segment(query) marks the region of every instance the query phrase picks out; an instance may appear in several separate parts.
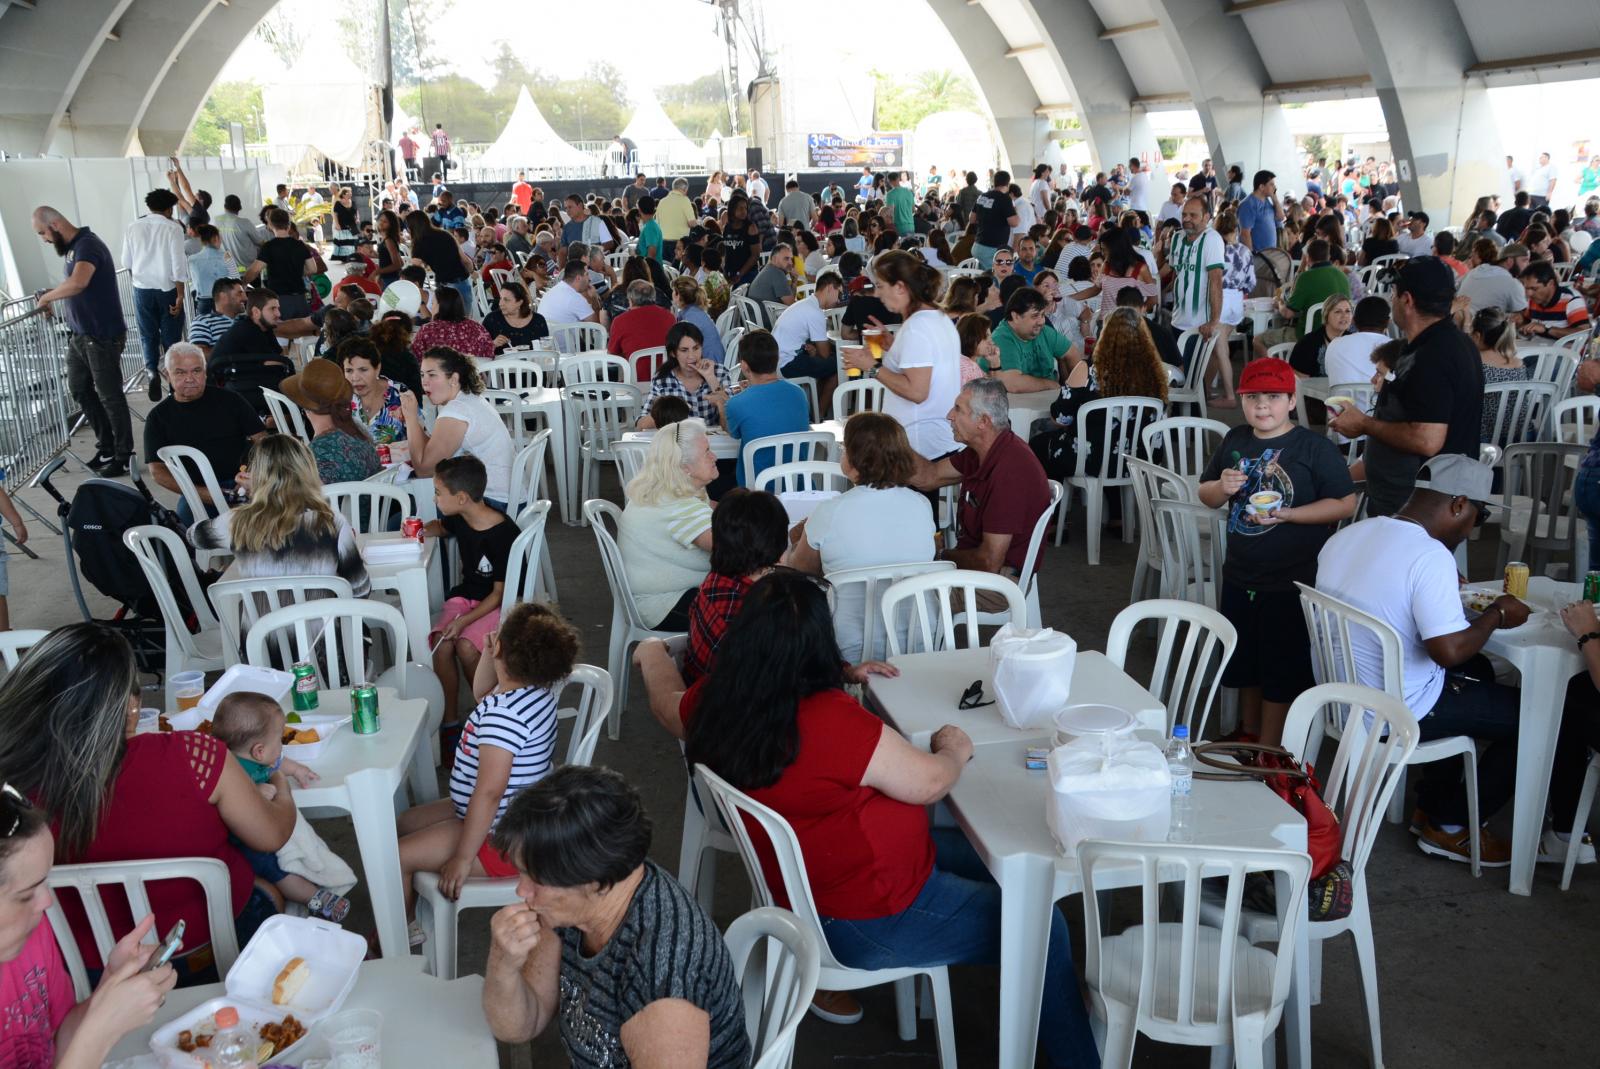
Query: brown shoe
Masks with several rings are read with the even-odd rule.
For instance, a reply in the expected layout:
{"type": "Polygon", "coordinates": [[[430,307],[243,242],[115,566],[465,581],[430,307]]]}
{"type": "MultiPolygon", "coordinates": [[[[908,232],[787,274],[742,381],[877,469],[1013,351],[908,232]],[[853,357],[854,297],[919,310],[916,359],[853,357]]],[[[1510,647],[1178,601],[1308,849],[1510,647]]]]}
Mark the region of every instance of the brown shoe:
{"type": "MultiPolygon", "coordinates": [[[[1456,832],[1447,832],[1429,822],[1422,830],[1417,841],[1419,849],[1428,854],[1471,864],[1469,830],[1464,828],[1456,832]]],[[[1495,837],[1486,830],[1480,830],[1479,836],[1480,862],[1483,867],[1509,867],[1511,851],[1509,844],[1495,837]]]]}
{"type": "Polygon", "coordinates": [[[1427,816],[1423,810],[1419,808],[1415,808],[1411,815],[1409,826],[1409,832],[1414,836],[1420,836],[1423,830],[1428,824],[1427,816]]]}
{"type": "Polygon", "coordinates": [[[862,1019],[863,1011],[859,1001],[848,992],[817,990],[810,1006],[810,1013],[828,1022],[838,1024],[854,1024],[862,1019]]]}

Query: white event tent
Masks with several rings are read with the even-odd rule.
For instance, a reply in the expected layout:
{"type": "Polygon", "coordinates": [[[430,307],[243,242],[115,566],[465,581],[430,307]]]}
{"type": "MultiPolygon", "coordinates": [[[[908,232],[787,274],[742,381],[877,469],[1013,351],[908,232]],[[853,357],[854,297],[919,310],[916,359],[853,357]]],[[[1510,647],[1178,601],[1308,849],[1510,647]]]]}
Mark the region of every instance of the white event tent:
{"type": "Polygon", "coordinates": [[[482,155],[472,162],[472,167],[490,170],[580,168],[588,170],[596,167],[596,160],[562,139],[552,128],[539,110],[527,88],[522,86],[512,113],[504,129],[496,140],[482,155]]]}
{"type": "Polygon", "coordinates": [[[667,115],[653,94],[647,90],[639,90],[634,113],[621,136],[637,145],[637,164],[640,170],[653,172],[676,168],[702,168],[705,163],[705,151],[682,133],[667,115]]]}
{"type": "Polygon", "coordinates": [[[383,137],[376,93],[365,76],[345,57],[330,50],[316,56],[307,54],[282,76],[263,87],[263,109],[268,142],[273,159],[293,170],[314,165],[308,157],[313,152],[342,165],[359,168],[365,164],[368,144],[383,137]]]}

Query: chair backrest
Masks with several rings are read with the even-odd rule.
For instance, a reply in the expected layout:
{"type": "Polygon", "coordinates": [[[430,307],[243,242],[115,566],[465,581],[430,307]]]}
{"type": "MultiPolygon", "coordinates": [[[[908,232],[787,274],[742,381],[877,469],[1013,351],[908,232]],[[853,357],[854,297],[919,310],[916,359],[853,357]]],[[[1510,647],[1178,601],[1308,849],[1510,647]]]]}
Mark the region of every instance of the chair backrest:
{"type": "Polygon", "coordinates": [[[201,450],[190,446],[170,445],[157,450],[157,458],[169,471],[196,520],[209,516],[208,506],[199,492],[204,489],[211,498],[211,508],[223,512],[230,508],[210,461],[201,450]]]}
{"type": "Polygon", "coordinates": [[[1485,386],[1483,402],[1485,413],[1493,413],[1489,443],[1505,446],[1543,439],[1549,414],[1558,398],[1557,387],[1547,382],[1520,381],[1491,383],[1485,386]]]}
{"type": "Polygon", "coordinates": [[[540,563],[546,539],[546,525],[551,504],[547,499],[527,503],[514,517],[521,531],[510,548],[502,599],[503,610],[518,602],[535,600],[540,582],[540,563]]]}
{"type": "Polygon", "coordinates": [[[1408,254],[1387,254],[1376,257],[1371,260],[1371,266],[1382,266],[1402,263],[1410,258],[1408,254]]]}
{"type": "Polygon", "coordinates": [[[285,635],[291,663],[308,661],[319,665],[322,686],[333,689],[369,683],[364,641],[367,629],[385,632],[396,666],[409,661],[405,619],[398,610],[386,604],[365,599],[345,598],[322,598],[278,608],[263,615],[246,631],[246,664],[271,666],[270,646],[280,634],[285,635]]]}
{"type": "Polygon", "coordinates": [[[650,443],[643,441],[617,441],[611,446],[610,451],[618,470],[619,482],[626,501],[627,495],[627,487],[640,472],[650,450],[650,443]]]}
{"type": "Polygon", "coordinates": [[[620,272],[632,254],[628,252],[614,252],[605,254],[604,259],[607,265],[615,271],[620,272]]]}
{"type": "Polygon", "coordinates": [[[1173,725],[1180,722],[1188,726],[1191,739],[1201,739],[1224,672],[1237,643],[1237,630],[1219,611],[1186,601],[1155,599],[1132,604],[1120,611],[1114,619],[1106,643],[1106,658],[1126,669],[1128,649],[1136,626],[1147,621],[1159,621],[1158,643],[1152,675],[1146,688],[1165,705],[1167,712],[1165,735],[1170,736],[1173,725]]]}
{"type": "Polygon", "coordinates": [[[581,449],[597,460],[612,460],[611,446],[634,427],[641,402],[640,392],[635,386],[621,383],[592,383],[567,388],[564,394],[570,410],[570,418],[575,419],[581,449]]]}
{"type": "Polygon", "coordinates": [[[774,328],[786,310],[792,306],[779,301],[771,301],[763,300],[761,304],[766,316],[769,329],[774,328]]]}
{"type": "Polygon", "coordinates": [[[607,332],[605,327],[596,322],[558,323],[550,326],[550,336],[561,353],[577,353],[597,351],[603,353],[606,349],[607,332]]]}
{"type": "Polygon", "coordinates": [[[632,372],[632,381],[643,383],[651,381],[667,360],[667,351],[664,345],[636,350],[629,354],[627,358],[632,372]]]}
{"type": "Polygon", "coordinates": [[[200,632],[216,632],[220,624],[211,610],[195,571],[189,549],[178,534],[165,527],[157,525],[140,525],[124,531],[123,542],[136,558],[156,599],[164,620],[169,640],[174,642],[187,660],[201,659],[195,636],[189,629],[187,617],[172,586],[171,576],[176,575],[181,589],[195,617],[200,632]]]}
{"type": "Polygon", "coordinates": [[[543,366],[532,360],[510,357],[503,357],[483,362],[478,366],[478,373],[488,389],[521,392],[541,389],[545,383],[543,366]]]}
{"type": "Polygon", "coordinates": [[[1531,381],[1549,383],[1556,387],[1558,400],[1564,398],[1570,393],[1580,356],[1577,352],[1559,345],[1549,345],[1530,348],[1518,347],[1518,354],[1529,368],[1531,381]]]}
{"type": "Polygon", "coordinates": [[[1156,498],[1150,500],[1151,524],[1161,561],[1161,590],[1164,598],[1182,601],[1191,601],[1218,609],[1223,559],[1225,554],[1228,513],[1193,502],[1156,498]],[[1209,541],[1201,537],[1202,529],[1212,532],[1209,541]]]}
{"type": "Polygon", "coordinates": [[[1153,842],[1121,843],[1090,839],[1077,845],[1083,888],[1086,952],[1085,974],[1092,990],[1104,992],[1115,987],[1116,974],[1107,970],[1102,944],[1104,938],[1099,891],[1126,885],[1128,865],[1136,865],[1141,875],[1140,919],[1133,931],[1140,935],[1140,965],[1119,961],[1109,963],[1113,969],[1134,969],[1140,979],[1137,1006],[1137,1026],[1149,1034],[1160,1034],[1160,1028],[1223,1031],[1231,1039],[1235,979],[1247,972],[1237,968],[1238,953],[1249,946],[1238,935],[1247,874],[1286,874],[1288,894],[1280,882],[1276,902],[1280,949],[1273,956],[1268,1021],[1287,998],[1299,925],[1307,923],[1305,897],[1310,874],[1310,856],[1299,852],[1153,842]],[[1202,881],[1223,881],[1223,911],[1215,943],[1200,938],[1202,881]],[[1162,923],[1162,901],[1181,902],[1180,931],[1176,940],[1162,923]],[[1101,877],[1104,868],[1118,870],[1108,879],[1101,877]],[[1167,894],[1181,881],[1181,893],[1167,894]],[[1202,944],[1216,953],[1199,953],[1202,944]],[[1197,998],[1197,985],[1208,997],[1197,998]]]}
{"type": "Polygon", "coordinates": [[[552,432],[552,428],[544,428],[533,434],[517,452],[513,462],[507,506],[508,515],[515,517],[529,504],[541,498],[545,471],[545,457],[552,432]]]}
{"type": "MultiPolygon", "coordinates": [[[[1044,542],[1050,519],[1054,516],[1064,494],[1064,487],[1060,482],[1048,478],[1049,502],[1042,511],[1030,535],[1018,581],[1026,593],[1033,590],[1037,582],[1037,566],[1038,556],[1044,542]]],[[[1028,625],[1037,627],[1037,620],[1028,625]]]]}
{"type": "Polygon", "coordinates": [[[1338,683],[1372,686],[1361,678],[1360,662],[1365,661],[1372,680],[1381,680],[1382,691],[1404,702],[1403,653],[1399,635],[1388,623],[1328,594],[1297,582],[1311,646],[1314,679],[1319,683],[1338,683]],[[1379,660],[1377,664],[1370,663],[1374,654],[1379,660]]]}
{"type": "Polygon", "coordinates": [[[742,326],[736,326],[728,334],[724,341],[724,366],[730,376],[730,384],[737,382],[741,372],[739,364],[739,349],[747,330],[742,326]]]}
{"type": "Polygon", "coordinates": [[[261,387],[261,393],[268,407],[269,412],[278,432],[291,434],[309,444],[311,436],[303,415],[298,405],[285,395],[267,387],[261,387]]]}
{"type": "Polygon", "coordinates": [[[43,639],[49,632],[43,629],[16,629],[0,632],[0,665],[8,671],[15,668],[27,651],[43,639]]]}
{"type": "Polygon", "coordinates": [[[1077,477],[1085,477],[1090,451],[1088,437],[1092,432],[1100,435],[1100,474],[1094,477],[1107,486],[1131,485],[1126,460],[1138,456],[1139,437],[1143,427],[1164,415],[1162,402],[1154,398],[1134,396],[1118,396],[1090,401],[1079,409],[1076,432],[1078,467],[1077,477]],[[1095,430],[1090,429],[1091,422],[1099,422],[1100,426],[1095,430]],[[1101,417],[1098,421],[1091,419],[1097,414],[1101,417]]]}
{"type": "Polygon", "coordinates": [[[736,308],[739,314],[742,324],[747,331],[759,329],[768,329],[760,305],[754,300],[737,293],[730,296],[730,306],[736,308]]]}
{"type": "Polygon", "coordinates": [[[1327,683],[1303,692],[1290,706],[1283,729],[1282,745],[1303,762],[1316,763],[1318,747],[1331,718],[1334,726],[1349,724],[1341,733],[1333,761],[1320,771],[1324,799],[1340,818],[1342,858],[1350,863],[1359,880],[1393,793],[1404,779],[1404,766],[1416,748],[1421,733],[1417,721],[1402,700],[1369,687],[1345,683],[1327,683]],[[1368,716],[1352,723],[1348,714],[1355,709],[1365,710],[1368,716]]]}
{"type": "MultiPolygon", "coordinates": [[[[46,881],[53,892],[74,891],[85,912],[102,964],[123,933],[113,931],[100,889],[121,890],[133,917],[140,918],[152,912],[146,884],[186,879],[200,884],[205,897],[212,950],[219,974],[226,975],[239,953],[233,915],[230,872],[224,862],[207,856],[145,860],[54,865],[46,881]]],[[[77,1001],[88,999],[91,989],[75,938],[59,901],[53,901],[45,912],[71,976],[77,1001]]]]}
{"type": "Polygon", "coordinates": [[[764,463],[770,465],[787,464],[795,462],[828,460],[835,455],[839,442],[831,432],[805,431],[781,434],[752,439],[742,443],[743,464],[747,481],[757,469],[757,455],[759,451],[767,456],[764,463]]]}
{"type": "Polygon", "coordinates": [[[838,334],[842,329],[842,321],[846,308],[841,305],[824,311],[825,328],[831,334],[838,334]]]}
{"type": "Polygon", "coordinates": [[[583,503],[583,516],[591,528],[596,540],[614,603],[622,607],[632,628],[640,630],[654,630],[642,620],[633,595],[617,540],[622,511],[618,506],[602,499],[590,499],[583,503]]]}
{"type": "Polygon", "coordinates": [[[797,1026],[806,1015],[816,990],[820,968],[820,952],[816,935],[805,927],[791,911],[765,905],[740,916],[728,927],[725,937],[744,999],[745,1021],[752,1048],[752,1069],[790,1069],[797,1026]]]}
{"type": "Polygon", "coordinates": [[[362,533],[384,532],[398,529],[398,521],[413,513],[414,502],[410,493],[391,484],[369,481],[350,481],[327,484],[323,487],[325,496],[335,511],[343,515],[355,531],[362,533]]]}
{"type": "Polygon", "coordinates": [[[1141,432],[1142,455],[1174,473],[1196,480],[1204,469],[1216,447],[1229,430],[1228,424],[1204,417],[1183,416],[1160,418],[1146,425],[1141,432]]]}
{"type": "Polygon", "coordinates": [[[1128,462],[1133,488],[1138,531],[1142,552],[1149,563],[1159,570],[1162,566],[1160,542],[1155,530],[1151,502],[1157,499],[1164,498],[1198,504],[1197,483],[1150,461],[1131,457],[1128,462]]]}
{"type": "Polygon", "coordinates": [[[1566,398],[1558,403],[1553,410],[1552,421],[1555,441],[1564,444],[1587,445],[1600,430],[1600,398],[1592,395],[1580,395],[1566,398]]]}
{"type": "Polygon", "coordinates": [[[571,674],[553,689],[558,708],[558,719],[573,720],[565,761],[567,765],[592,765],[594,752],[612,702],[613,685],[609,671],[597,666],[581,663],[575,665],[571,674]],[[572,706],[562,706],[562,699],[570,687],[578,687],[577,703],[572,706]]]}
{"type": "Polygon", "coordinates": [[[522,392],[514,390],[484,389],[480,396],[489,403],[504,425],[513,443],[514,449],[520,449],[525,445],[529,431],[528,421],[532,413],[522,392]]]}
{"type": "Polygon", "coordinates": [[[1305,311],[1305,333],[1314,332],[1321,324],[1326,300],[1310,306],[1305,311]]]}
{"type": "Polygon", "coordinates": [[[563,358],[559,363],[564,384],[568,386],[589,383],[626,383],[637,384],[638,380],[633,374],[631,363],[625,358],[602,352],[589,352],[582,355],[563,358]]]}
{"type": "Polygon", "coordinates": [[[977,592],[988,591],[1004,596],[1011,619],[1024,625],[1028,619],[1026,597],[1023,590],[1016,582],[1002,575],[974,570],[954,569],[911,576],[896,582],[883,592],[881,604],[889,655],[957,648],[955,622],[956,616],[964,616],[965,647],[979,647],[977,592]]]}
{"type": "Polygon", "coordinates": [[[1506,447],[1502,458],[1503,500],[1508,517],[1519,498],[1531,502],[1527,530],[1527,547],[1564,553],[1563,561],[1573,566],[1573,574],[1580,570],[1577,561],[1577,541],[1581,518],[1575,507],[1574,488],[1579,465],[1587,450],[1586,446],[1540,442],[1512,444],[1506,447]]]}
{"type": "Polygon", "coordinates": [[[832,418],[842,423],[847,422],[851,415],[863,411],[882,411],[886,390],[876,378],[862,378],[852,380],[841,380],[831,397],[832,418]]]}
{"type": "Polygon", "coordinates": [[[772,465],[765,469],[755,481],[753,489],[766,491],[780,496],[786,493],[809,491],[835,491],[841,494],[851,488],[851,483],[838,464],[828,461],[797,461],[788,463],[772,465]]]}
{"type": "Polygon", "coordinates": [[[1177,342],[1179,354],[1183,357],[1184,383],[1182,387],[1168,387],[1169,404],[1195,404],[1204,413],[1204,399],[1203,376],[1216,345],[1217,337],[1204,338],[1197,330],[1186,330],[1181,333],[1177,342]]]}
{"type": "Polygon", "coordinates": [[[724,346],[724,351],[732,341],[734,331],[740,331],[744,329],[739,309],[730,305],[715,321],[715,327],[724,346]]]}
{"type": "MultiPolygon", "coordinates": [[[[843,569],[827,573],[829,604],[837,623],[841,594],[848,589],[859,586],[863,592],[861,628],[862,640],[861,661],[881,659],[886,653],[887,640],[881,610],[882,594],[892,585],[902,579],[931,572],[954,570],[954,562],[946,560],[930,561],[843,569]]],[[[901,644],[907,643],[902,635],[901,644]]]]}
{"type": "MultiPolygon", "coordinates": [[[[244,639],[253,625],[265,614],[282,607],[320,598],[352,598],[349,581],[336,576],[274,576],[214,582],[206,593],[219,621],[223,638],[223,656],[228,665],[239,663],[244,654],[244,639]]],[[[280,664],[286,667],[293,664],[286,634],[279,633],[274,642],[280,664]]]]}

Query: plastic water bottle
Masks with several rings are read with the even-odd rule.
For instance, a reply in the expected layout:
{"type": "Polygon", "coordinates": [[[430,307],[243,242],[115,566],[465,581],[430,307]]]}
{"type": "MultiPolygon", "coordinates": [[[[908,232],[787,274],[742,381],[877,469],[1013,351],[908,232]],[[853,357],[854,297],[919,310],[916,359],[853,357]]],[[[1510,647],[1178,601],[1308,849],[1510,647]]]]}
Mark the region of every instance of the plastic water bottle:
{"type": "Polygon", "coordinates": [[[1191,842],[1194,836],[1192,791],[1193,775],[1193,755],[1189,744],[1188,727],[1178,724],[1173,727],[1173,736],[1166,749],[1166,755],[1171,776],[1171,802],[1169,832],[1169,842],[1191,842]]]}
{"type": "Polygon", "coordinates": [[[238,1010],[233,1007],[226,1006],[217,1010],[213,1017],[217,1030],[208,1050],[207,1061],[211,1069],[257,1069],[256,1055],[259,1043],[249,1030],[240,1026],[238,1010]]]}

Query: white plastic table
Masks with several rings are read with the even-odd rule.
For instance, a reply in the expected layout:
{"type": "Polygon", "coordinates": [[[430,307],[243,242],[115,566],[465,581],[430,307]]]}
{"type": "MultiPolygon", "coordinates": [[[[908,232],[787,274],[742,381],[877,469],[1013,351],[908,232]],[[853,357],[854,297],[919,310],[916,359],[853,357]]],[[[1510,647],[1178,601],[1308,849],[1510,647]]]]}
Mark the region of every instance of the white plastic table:
{"type": "Polygon", "coordinates": [[[1303,427],[1309,425],[1305,402],[1307,398],[1325,401],[1332,391],[1332,384],[1329,378],[1325,376],[1298,378],[1295,403],[1297,422],[1303,427]]]}
{"type": "MultiPolygon", "coordinates": [[[[1032,729],[1013,729],[1004,723],[995,705],[965,711],[957,708],[962,693],[975,679],[984,682],[984,701],[994,697],[988,647],[897,656],[889,660],[901,670],[899,677],[871,676],[866,686],[867,704],[918,747],[927,747],[933,734],[945,724],[954,724],[966,731],[976,745],[1053,738],[1054,726],[1032,729]]],[[[1070,704],[1093,703],[1112,705],[1132,713],[1141,725],[1160,733],[1165,731],[1166,712],[1161,702],[1098,651],[1078,651],[1068,700],[1070,704]]]]}
{"type": "MultiPolygon", "coordinates": [[[[1555,747],[1564,707],[1567,684],[1573,676],[1585,671],[1584,662],[1558,614],[1548,610],[1580,599],[1581,587],[1577,584],[1560,583],[1540,575],[1529,579],[1528,602],[1539,610],[1522,628],[1494,631],[1483,648],[1513,664],[1521,678],[1512,846],[1509,887],[1513,894],[1531,895],[1555,747]]],[[[1471,584],[1499,591],[1500,583],[1471,584]]]]}
{"type": "Polygon", "coordinates": [[[578,459],[579,450],[576,420],[568,418],[563,390],[548,386],[537,389],[520,391],[526,410],[542,416],[551,432],[549,446],[553,461],[556,484],[556,497],[563,523],[571,526],[579,524],[576,498],[578,459]]]}
{"type": "MultiPolygon", "coordinates": [[[[394,799],[404,783],[416,805],[432,801],[439,797],[431,750],[423,738],[428,716],[427,702],[418,699],[402,700],[392,688],[379,687],[380,731],[371,735],[358,735],[347,725],[329,739],[320,757],[307,763],[321,778],[311,787],[293,789],[296,806],[304,812],[334,810],[348,814],[352,820],[382,951],[388,957],[409,955],[394,799]]],[[[349,689],[321,691],[318,712],[347,715],[350,707],[349,689]]]]}
{"type": "MultiPolygon", "coordinates": [[[[498,1069],[497,1047],[486,1022],[481,1005],[483,977],[472,975],[446,981],[422,973],[423,957],[409,956],[366,962],[360,968],[356,984],[340,1010],[372,1009],[382,1013],[381,1045],[386,1066],[449,1066],[464,1069],[498,1069]]],[[[160,1064],[149,1050],[149,1039],[156,1029],[208,1000],[226,995],[222,983],[171,991],[153,1023],[126,1035],[111,1052],[111,1062],[130,1058],[116,1069],[159,1069],[160,1064]]],[[[304,1060],[330,1057],[318,1025],[311,1026],[307,1044],[285,1064],[300,1065],[304,1060]]]]}
{"type": "Polygon", "coordinates": [[[1009,394],[1008,398],[1012,427],[1020,434],[1026,437],[1028,429],[1035,419],[1049,418],[1051,405],[1059,396],[1059,391],[1047,389],[1009,394]]]}

